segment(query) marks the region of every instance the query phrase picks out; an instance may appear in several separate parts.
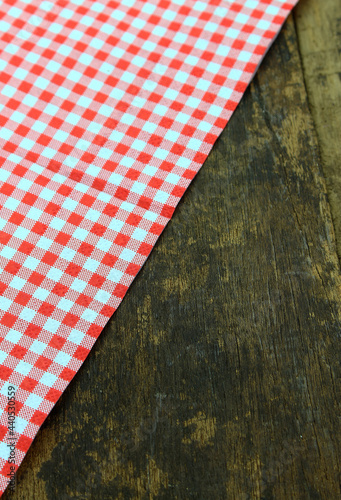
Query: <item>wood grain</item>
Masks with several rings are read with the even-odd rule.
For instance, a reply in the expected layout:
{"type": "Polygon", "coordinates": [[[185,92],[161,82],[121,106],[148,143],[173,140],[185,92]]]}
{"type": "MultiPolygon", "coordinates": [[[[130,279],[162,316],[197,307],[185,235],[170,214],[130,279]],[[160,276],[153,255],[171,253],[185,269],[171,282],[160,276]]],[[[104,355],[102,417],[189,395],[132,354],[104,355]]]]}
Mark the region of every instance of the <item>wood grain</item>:
{"type": "Polygon", "coordinates": [[[313,114],[309,106],[294,20],[290,17],[223,134],[182,200],[146,264],[81,369],[44,424],[21,467],[15,493],[3,497],[23,500],[110,499],[341,499],[340,481],[341,459],[340,406],[341,386],[340,365],[341,281],[334,234],[313,114]]]}
{"type": "Polygon", "coordinates": [[[341,108],[341,0],[302,0],[295,11],[295,18],[298,37],[299,51],[301,55],[304,79],[306,87],[310,109],[318,136],[323,168],[325,174],[329,199],[335,228],[339,258],[341,258],[341,108]]]}

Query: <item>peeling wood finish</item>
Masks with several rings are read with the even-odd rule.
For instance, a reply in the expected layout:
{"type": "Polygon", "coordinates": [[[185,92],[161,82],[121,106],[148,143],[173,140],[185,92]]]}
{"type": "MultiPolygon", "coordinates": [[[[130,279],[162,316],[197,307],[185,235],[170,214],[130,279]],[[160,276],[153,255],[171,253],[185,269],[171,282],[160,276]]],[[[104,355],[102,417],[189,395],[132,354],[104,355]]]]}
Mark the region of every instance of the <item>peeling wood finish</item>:
{"type": "MultiPolygon", "coordinates": [[[[327,160],[323,152],[319,116],[311,110],[311,95],[307,81],[314,48],[304,47],[307,25],[304,12],[314,3],[309,23],[319,23],[318,0],[303,0],[302,6],[290,17],[225,131],[218,140],[205,165],[191,185],[149,259],[81,369],[44,424],[19,471],[16,493],[3,495],[5,500],[126,499],[284,499],[341,499],[340,481],[341,459],[340,407],[341,395],[341,281],[332,220],[322,168],[327,160]]],[[[340,153],[340,145],[331,134],[332,149],[340,153]]]]}

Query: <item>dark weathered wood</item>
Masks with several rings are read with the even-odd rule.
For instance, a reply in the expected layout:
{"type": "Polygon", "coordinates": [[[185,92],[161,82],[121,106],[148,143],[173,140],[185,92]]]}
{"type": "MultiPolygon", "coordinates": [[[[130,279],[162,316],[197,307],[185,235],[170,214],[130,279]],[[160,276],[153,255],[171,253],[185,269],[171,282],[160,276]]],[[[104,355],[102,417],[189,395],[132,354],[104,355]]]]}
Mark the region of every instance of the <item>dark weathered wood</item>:
{"type": "Polygon", "coordinates": [[[328,193],[336,235],[338,254],[341,260],[341,0],[301,0],[295,12],[295,21],[297,29],[299,50],[302,61],[303,71],[310,108],[318,136],[323,168],[325,174],[328,193]]]}
{"type": "Polygon", "coordinates": [[[340,498],[340,405],[341,387],[340,358],[341,282],[333,228],[314,127],[307,100],[292,16],[265,60],[254,81],[205,164],[187,192],[148,261],[83,366],[41,429],[19,472],[15,499],[49,500],[75,498],[132,499],[335,499],[340,498]]]}

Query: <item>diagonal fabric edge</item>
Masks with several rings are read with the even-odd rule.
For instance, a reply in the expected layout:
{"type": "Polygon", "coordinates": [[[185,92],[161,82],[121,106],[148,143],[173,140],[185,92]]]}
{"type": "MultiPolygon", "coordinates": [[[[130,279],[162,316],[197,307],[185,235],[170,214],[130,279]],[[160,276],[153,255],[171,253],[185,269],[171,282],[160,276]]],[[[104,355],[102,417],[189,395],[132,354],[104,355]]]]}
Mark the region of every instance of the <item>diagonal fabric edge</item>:
{"type": "Polygon", "coordinates": [[[151,2],[128,0],[122,2],[60,1],[56,3],[8,0],[0,3],[0,341],[0,434],[0,491],[4,491],[9,482],[12,469],[16,471],[41,425],[85,359],[108,320],[117,308],[170,218],[181,197],[200,168],[232,114],[265,54],[296,1],[256,0],[167,1],[151,2]]]}

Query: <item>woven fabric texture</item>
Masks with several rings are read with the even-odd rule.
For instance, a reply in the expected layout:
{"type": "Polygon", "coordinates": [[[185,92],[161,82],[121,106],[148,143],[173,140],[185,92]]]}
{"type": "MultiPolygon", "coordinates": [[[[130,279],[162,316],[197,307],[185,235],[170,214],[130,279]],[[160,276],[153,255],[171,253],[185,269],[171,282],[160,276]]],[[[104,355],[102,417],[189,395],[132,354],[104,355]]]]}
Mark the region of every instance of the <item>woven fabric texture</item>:
{"type": "Polygon", "coordinates": [[[231,116],[264,55],[296,1],[264,0],[119,0],[59,0],[55,2],[31,0],[1,0],[0,5],[0,413],[0,491],[4,491],[9,481],[12,464],[17,469],[42,423],[83,362],[107,322],[119,305],[189,184],[204,162],[214,143],[231,116]],[[15,419],[9,417],[15,405],[15,419]]]}

